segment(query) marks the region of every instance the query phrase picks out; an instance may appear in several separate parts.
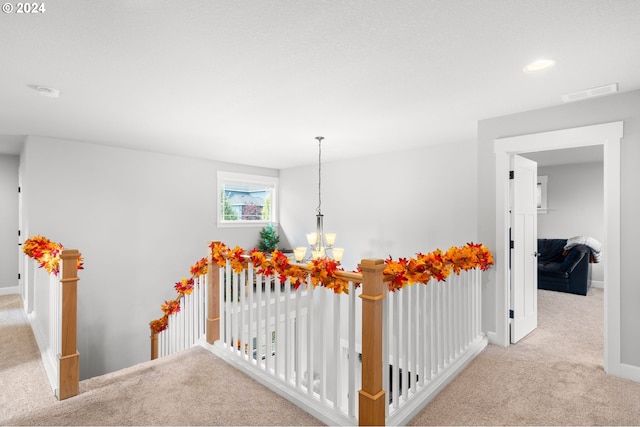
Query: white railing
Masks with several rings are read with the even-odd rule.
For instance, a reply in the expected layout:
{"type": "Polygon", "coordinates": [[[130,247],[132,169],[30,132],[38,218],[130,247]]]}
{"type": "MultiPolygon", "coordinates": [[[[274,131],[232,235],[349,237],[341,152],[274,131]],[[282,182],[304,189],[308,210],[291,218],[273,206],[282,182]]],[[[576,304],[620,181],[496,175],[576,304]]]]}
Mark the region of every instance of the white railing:
{"type": "MultiPolygon", "coordinates": [[[[255,275],[251,266],[242,274],[234,273],[227,261],[226,268],[220,269],[220,338],[210,349],[218,355],[251,376],[294,402],[327,424],[336,425],[354,425],[358,423],[358,391],[361,387],[362,300],[358,297],[361,291],[349,282],[349,295],[339,294],[321,287],[313,289],[304,285],[295,291],[289,281],[281,284],[278,278],[255,275]]],[[[480,328],[480,273],[472,269],[458,276],[452,275],[444,282],[431,281],[428,285],[417,284],[389,294],[383,307],[383,389],[387,392],[386,424],[393,425],[405,424],[487,345],[480,328]]]]}
{"type": "Polygon", "coordinates": [[[47,376],[55,396],[59,396],[59,375],[58,358],[61,353],[61,293],[60,278],[53,274],[49,274],[35,262],[27,257],[27,267],[32,278],[34,293],[32,310],[27,315],[36,339],[47,376]]]}
{"type": "Polygon", "coordinates": [[[194,278],[194,284],[191,294],[180,297],[180,311],[172,316],[169,316],[167,329],[157,334],[158,344],[158,356],[163,357],[191,347],[199,342],[205,334],[206,307],[207,297],[206,291],[207,287],[206,275],[202,275],[194,278]]]}
{"type": "Polygon", "coordinates": [[[353,282],[349,283],[350,295],[335,294],[330,290],[303,285],[297,291],[288,280],[282,284],[278,278],[255,275],[252,268],[240,274],[233,272],[227,261],[227,267],[221,271],[221,324],[220,339],[213,348],[214,352],[249,374],[284,395],[295,400],[310,413],[331,424],[356,424],[357,404],[360,381],[359,344],[360,340],[356,305],[360,291],[353,282]]]}
{"type": "Polygon", "coordinates": [[[36,262],[29,257],[27,263],[29,284],[31,288],[31,310],[27,309],[27,315],[40,350],[45,371],[55,396],[61,400],[77,395],[79,388],[79,356],[76,349],[77,323],[77,271],[80,254],[77,250],[63,250],[60,256],[58,276],[53,273],[49,274],[43,268],[39,268],[36,262]]]}
{"type": "Polygon", "coordinates": [[[427,285],[415,284],[394,293],[389,293],[385,306],[383,324],[387,325],[383,339],[383,366],[389,366],[383,372],[383,388],[388,392],[387,425],[405,425],[471,360],[486,346],[487,341],[481,330],[481,292],[479,271],[471,270],[460,275],[450,275],[444,283],[432,279],[427,285]]]}

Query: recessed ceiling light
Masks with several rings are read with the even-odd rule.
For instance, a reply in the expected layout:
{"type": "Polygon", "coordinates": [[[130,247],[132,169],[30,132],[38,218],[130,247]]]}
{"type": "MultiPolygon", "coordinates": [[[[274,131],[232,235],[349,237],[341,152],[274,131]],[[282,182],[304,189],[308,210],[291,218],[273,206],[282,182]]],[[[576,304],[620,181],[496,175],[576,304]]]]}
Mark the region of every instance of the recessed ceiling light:
{"type": "Polygon", "coordinates": [[[29,85],[29,87],[33,89],[39,93],[40,95],[53,98],[59,98],[60,92],[60,90],[50,87],[43,86],[37,85],[29,85]]]}
{"type": "Polygon", "coordinates": [[[524,67],[523,71],[527,73],[533,73],[543,71],[550,68],[555,65],[555,60],[551,59],[540,59],[531,63],[524,67]]]}

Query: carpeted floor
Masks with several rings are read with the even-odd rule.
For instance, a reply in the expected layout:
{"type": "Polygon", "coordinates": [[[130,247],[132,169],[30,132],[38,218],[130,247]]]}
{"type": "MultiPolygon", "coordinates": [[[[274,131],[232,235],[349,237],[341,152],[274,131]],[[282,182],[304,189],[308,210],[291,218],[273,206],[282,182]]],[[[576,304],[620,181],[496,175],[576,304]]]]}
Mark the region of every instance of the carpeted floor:
{"type": "Polygon", "coordinates": [[[0,425],[323,425],[318,420],[288,401],[224,362],[202,347],[195,347],[175,355],[144,363],[116,372],[82,381],[78,396],[58,402],[52,395],[31,329],[28,325],[18,296],[0,297],[0,337],[0,425]]]}
{"type": "Polygon", "coordinates": [[[6,424],[5,417],[14,416],[18,417],[30,414],[33,408],[55,404],[57,401],[48,382],[37,343],[23,309],[21,298],[17,295],[0,296],[0,425],[6,424]]]}
{"type": "Polygon", "coordinates": [[[602,289],[591,289],[587,296],[538,290],[539,327],[518,343],[506,348],[490,345],[446,388],[422,411],[412,420],[411,425],[640,425],[640,384],[606,375],[603,368],[603,313],[604,301],[602,289]]]}
{"type": "MultiPolygon", "coordinates": [[[[321,423],[286,400],[199,347],[175,355],[81,382],[80,396],[58,402],[52,397],[32,334],[28,326],[18,298],[0,297],[0,425],[317,425],[321,423]],[[22,338],[7,338],[17,332],[22,338]]],[[[640,384],[605,375],[603,369],[603,290],[594,288],[587,297],[539,290],[539,327],[519,343],[506,348],[490,345],[422,411],[412,420],[411,425],[640,425],[640,384]]]]}

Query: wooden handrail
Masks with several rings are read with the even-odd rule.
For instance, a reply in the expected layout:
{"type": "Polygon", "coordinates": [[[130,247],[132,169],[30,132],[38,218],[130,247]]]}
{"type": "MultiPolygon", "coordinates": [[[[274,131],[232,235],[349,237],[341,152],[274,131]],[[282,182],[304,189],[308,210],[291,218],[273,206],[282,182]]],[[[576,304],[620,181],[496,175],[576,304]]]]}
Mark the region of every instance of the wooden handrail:
{"type": "Polygon", "coordinates": [[[62,294],[61,345],[61,353],[59,357],[59,401],[75,396],[79,393],[79,354],[77,350],[77,283],[79,279],[77,275],[78,260],[80,257],[80,252],[76,250],[65,249],[61,252],[60,257],[62,264],[62,277],[60,281],[62,294]]]}

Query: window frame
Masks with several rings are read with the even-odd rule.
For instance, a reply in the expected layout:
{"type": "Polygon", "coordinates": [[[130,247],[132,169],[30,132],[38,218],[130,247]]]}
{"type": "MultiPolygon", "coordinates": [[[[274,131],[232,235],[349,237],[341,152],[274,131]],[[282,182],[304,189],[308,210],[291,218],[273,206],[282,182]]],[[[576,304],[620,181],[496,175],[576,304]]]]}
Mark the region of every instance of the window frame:
{"type": "Polygon", "coordinates": [[[233,172],[217,171],[216,213],[217,227],[263,227],[269,224],[278,225],[278,191],[279,177],[259,175],[233,172]],[[271,219],[267,221],[263,220],[224,220],[222,211],[223,207],[221,195],[225,190],[225,186],[231,184],[247,184],[272,188],[271,201],[271,219]]]}

